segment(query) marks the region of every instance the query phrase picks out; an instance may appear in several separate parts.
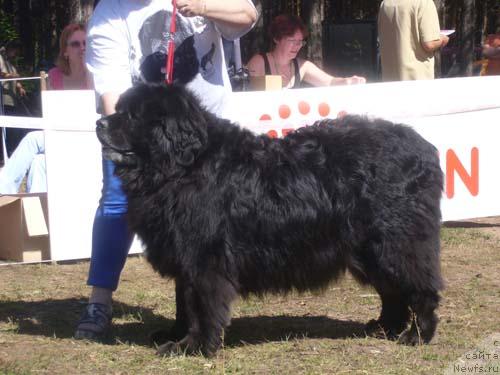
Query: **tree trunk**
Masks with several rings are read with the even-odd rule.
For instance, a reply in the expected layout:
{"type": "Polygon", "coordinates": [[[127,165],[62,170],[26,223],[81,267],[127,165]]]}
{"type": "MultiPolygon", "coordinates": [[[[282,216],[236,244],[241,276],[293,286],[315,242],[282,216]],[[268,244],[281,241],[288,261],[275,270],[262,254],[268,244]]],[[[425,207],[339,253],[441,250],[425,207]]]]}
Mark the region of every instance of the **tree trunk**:
{"type": "Polygon", "coordinates": [[[71,22],[78,22],[87,23],[93,11],[94,5],[94,0],[70,0],[68,6],[70,10],[70,18],[69,16],[71,22]]]}
{"type": "Polygon", "coordinates": [[[486,33],[489,34],[500,33],[500,4],[498,0],[482,0],[488,3],[486,7],[487,11],[487,18],[486,33]]]}
{"type": "MultiPolygon", "coordinates": [[[[445,29],[446,24],[444,18],[444,10],[445,8],[444,4],[444,0],[434,0],[438,12],[440,23],[440,25],[441,29],[445,29]]],[[[442,77],[442,64],[441,51],[438,51],[435,55],[435,77],[439,78],[442,77]]]]}
{"type": "Polygon", "coordinates": [[[82,12],[82,19],[81,17],[82,22],[87,23],[89,20],[93,12],[94,6],[94,0],[81,0],[82,6],[81,4],[82,12]]]}
{"type": "MultiPolygon", "coordinates": [[[[31,8],[29,0],[21,0],[16,2],[16,23],[18,27],[19,32],[19,36],[22,44],[22,56],[23,64],[22,64],[25,68],[33,65],[35,58],[34,53],[33,28],[33,24],[31,18],[31,8]]],[[[24,71],[22,75],[27,74],[24,71]]]]}
{"type": "Polygon", "coordinates": [[[460,69],[461,76],[471,76],[473,71],[473,63],[475,59],[474,51],[475,43],[475,0],[461,0],[462,5],[461,10],[461,15],[458,23],[459,35],[461,42],[459,46],[458,60],[460,69]]]}
{"type": "Polygon", "coordinates": [[[310,0],[302,3],[301,13],[303,19],[307,22],[309,33],[307,48],[307,58],[320,67],[323,67],[323,47],[322,43],[323,39],[323,31],[322,22],[324,18],[324,1],[318,0],[310,0]]]}

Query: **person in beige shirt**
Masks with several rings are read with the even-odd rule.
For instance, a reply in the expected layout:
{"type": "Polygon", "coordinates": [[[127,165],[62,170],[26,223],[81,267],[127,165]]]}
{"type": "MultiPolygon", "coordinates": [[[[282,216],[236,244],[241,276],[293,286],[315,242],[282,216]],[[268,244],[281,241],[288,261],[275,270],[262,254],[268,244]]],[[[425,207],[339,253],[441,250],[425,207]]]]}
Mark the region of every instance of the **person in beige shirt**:
{"type": "Polygon", "coordinates": [[[434,79],[434,52],[448,44],[449,37],[441,34],[436,6],[432,0],[384,0],[381,5],[378,17],[378,27],[383,81],[434,79]]]}

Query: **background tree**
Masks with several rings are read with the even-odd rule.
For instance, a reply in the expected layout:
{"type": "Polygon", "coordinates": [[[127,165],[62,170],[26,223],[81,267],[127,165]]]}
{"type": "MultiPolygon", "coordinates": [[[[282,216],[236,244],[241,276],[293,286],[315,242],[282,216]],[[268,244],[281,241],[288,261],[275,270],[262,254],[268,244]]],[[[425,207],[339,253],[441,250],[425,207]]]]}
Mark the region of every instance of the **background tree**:
{"type": "MultiPolygon", "coordinates": [[[[58,49],[58,38],[63,27],[70,22],[84,22],[88,20],[98,0],[0,0],[0,46],[9,40],[19,37],[23,46],[22,58],[20,62],[21,73],[27,75],[38,74],[40,69],[47,69],[56,56],[58,49]]],[[[365,22],[375,22],[381,0],[254,0],[261,16],[254,30],[242,39],[242,58],[245,63],[250,56],[259,51],[268,51],[269,41],[266,34],[268,26],[273,17],[281,13],[299,14],[309,27],[310,35],[307,46],[302,52],[305,57],[320,65],[324,65],[325,57],[332,47],[324,43],[329,37],[325,34],[326,26],[334,24],[365,22]]],[[[442,28],[457,30],[450,43],[448,48],[443,51],[442,62],[437,64],[445,76],[449,73],[451,65],[456,67],[455,75],[470,75],[472,63],[477,58],[480,44],[486,33],[495,33],[500,25],[500,0],[434,0],[439,10],[442,28]]]]}
{"type": "Polygon", "coordinates": [[[475,19],[476,12],[475,5],[475,0],[461,0],[460,17],[461,22],[457,26],[457,38],[461,41],[457,55],[458,57],[459,71],[459,75],[464,76],[472,76],[473,63],[476,58],[475,51],[476,38],[481,36],[481,29],[475,29],[476,24],[475,19]]]}
{"type": "Polygon", "coordinates": [[[325,7],[324,1],[318,0],[311,0],[302,3],[300,9],[302,18],[306,21],[310,33],[306,51],[309,59],[322,68],[323,64],[322,42],[323,40],[323,24],[325,7]]]}

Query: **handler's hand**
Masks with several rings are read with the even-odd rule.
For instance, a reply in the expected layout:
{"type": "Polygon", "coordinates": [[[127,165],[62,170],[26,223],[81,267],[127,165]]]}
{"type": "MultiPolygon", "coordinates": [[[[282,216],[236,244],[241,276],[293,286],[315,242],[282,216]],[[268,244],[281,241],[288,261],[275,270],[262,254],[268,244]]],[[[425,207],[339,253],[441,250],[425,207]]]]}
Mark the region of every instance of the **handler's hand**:
{"type": "Polygon", "coordinates": [[[354,75],[354,76],[346,78],[346,83],[347,85],[358,84],[362,84],[366,83],[366,79],[363,77],[354,75]]]}
{"type": "Polygon", "coordinates": [[[186,17],[205,16],[206,10],[206,0],[177,0],[177,6],[179,13],[186,17]]]}

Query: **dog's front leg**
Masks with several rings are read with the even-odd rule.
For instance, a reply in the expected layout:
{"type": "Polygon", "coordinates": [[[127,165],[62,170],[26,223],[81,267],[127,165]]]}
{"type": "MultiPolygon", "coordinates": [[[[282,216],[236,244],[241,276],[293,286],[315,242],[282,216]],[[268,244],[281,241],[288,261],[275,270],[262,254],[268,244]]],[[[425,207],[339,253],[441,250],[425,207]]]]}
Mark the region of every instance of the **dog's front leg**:
{"type": "Polygon", "coordinates": [[[186,306],[184,294],[184,289],[181,278],[177,278],[175,282],[176,284],[176,318],[173,326],[168,330],[158,330],[152,333],[151,337],[151,341],[156,345],[160,345],[165,343],[168,341],[179,341],[187,335],[189,326],[188,319],[186,312],[186,306]]]}
{"type": "Polygon", "coordinates": [[[198,275],[198,279],[194,282],[182,281],[182,286],[178,292],[182,293],[184,305],[183,315],[188,325],[188,333],[179,341],[175,342],[169,341],[159,347],[157,353],[161,355],[170,354],[182,354],[180,353],[193,354],[198,352],[208,356],[213,355],[221,345],[224,329],[229,325],[230,319],[230,307],[232,302],[236,295],[234,288],[230,282],[213,272],[206,272],[203,276],[198,275]]]}

